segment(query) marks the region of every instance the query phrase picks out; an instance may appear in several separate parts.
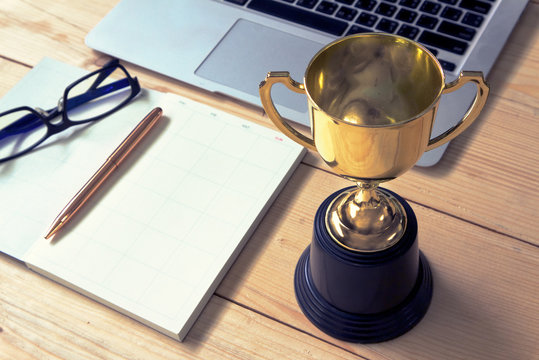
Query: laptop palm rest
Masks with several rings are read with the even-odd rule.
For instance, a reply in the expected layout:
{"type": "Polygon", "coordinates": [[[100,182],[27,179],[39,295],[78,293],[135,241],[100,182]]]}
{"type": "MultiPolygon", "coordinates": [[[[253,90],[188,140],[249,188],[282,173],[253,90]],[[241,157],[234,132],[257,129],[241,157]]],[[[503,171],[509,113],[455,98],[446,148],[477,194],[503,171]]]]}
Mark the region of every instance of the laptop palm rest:
{"type": "MultiPolygon", "coordinates": [[[[305,70],[310,60],[323,46],[322,44],[271,28],[240,18],[230,29],[197,69],[194,74],[204,78],[258,97],[258,85],[265,77],[268,71],[289,71],[294,80],[302,83],[305,70]]],[[[275,103],[306,114],[307,110],[307,100],[305,96],[296,94],[282,86],[277,85],[271,93],[275,103]]]]}

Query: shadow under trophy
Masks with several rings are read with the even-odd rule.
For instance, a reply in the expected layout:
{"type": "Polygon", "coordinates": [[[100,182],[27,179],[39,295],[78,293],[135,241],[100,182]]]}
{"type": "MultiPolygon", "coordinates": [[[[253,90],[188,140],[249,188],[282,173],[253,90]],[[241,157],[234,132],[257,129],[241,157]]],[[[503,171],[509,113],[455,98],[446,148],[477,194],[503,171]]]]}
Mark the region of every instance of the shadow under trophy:
{"type": "Polygon", "coordinates": [[[341,38],[324,47],[311,59],[304,76],[304,85],[294,81],[287,72],[269,72],[259,89],[263,106],[270,119],[283,133],[300,144],[317,152],[335,173],[358,184],[333,193],[323,202],[315,215],[312,241],[300,258],[296,268],[294,283],[297,301],[307,318],[320,329],[333,337],[348,341],[366,343],[385,341],[401,335],[418,323],[426,312],[432,297],[432,277],[428,262],[418,248],[416,216],[407,202],[392,191],[377,186],[381,183],[396,178],[411,168],[424,152],[446,143],[464,131],[477,117],[485,104],[489,91],[481,72],[463,71],[455,81],[446,84],[443,69],[435,57],[420,44],[402,37],[380,33],[366,33],[341,38]],[[478,87],[475,100],[461,121],[441,135],[431,139],[431,131],[441,96],[458,89],[470,81],[478,87]],[[271,98],[271,87],[280,82],[294,92],[306,94],[311,123],[312,139],[304,135],[289,125],[278,113],[271,98]]]}

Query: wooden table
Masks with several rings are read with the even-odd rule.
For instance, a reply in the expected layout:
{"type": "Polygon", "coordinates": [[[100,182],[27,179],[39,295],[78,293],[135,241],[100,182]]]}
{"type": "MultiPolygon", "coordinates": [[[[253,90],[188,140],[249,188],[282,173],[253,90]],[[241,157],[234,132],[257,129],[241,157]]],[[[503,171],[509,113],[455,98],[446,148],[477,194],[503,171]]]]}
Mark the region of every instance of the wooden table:
{"type": "MultiPolygon", "coordinates": [[[[300,254],[309,243],[315,210],[326,196],[349,183],[328,171],[316,154],[308,153],[215,293],[183,343],[176,342],[133,320],[28,270],[23,264],[5,255],[0,255],[0,359],[316,359],[539,359],[539,190],[539,40],[537,32],[539,1],[533,0],[529,4],[490,75],[491,94],[485,110],[473,127],[452,143],[441,162],[434,167],[413,169],[386,186],[408,199],[417,215],[420,226],[420,246],[432,265],[435,288],[432,304],[426,316],[412,331],[392,341],[369,345],[352,344],[330,338],[312,325],[299,310],[293,290],[293,272],[300,254]]],[[[106,0],[83,1],[67,0],[2,0],[0,7],[0,97],[45,55],[90,70],[104,64],[109,58],[86,47],[83,40],[86,34],[118,2],[106,0]]],[[[143,87],[181,94],[270,126],[260,108],[239,105],[227,99],[206,93],[128,63],[129,70],[139,78],[143,87]]]]}

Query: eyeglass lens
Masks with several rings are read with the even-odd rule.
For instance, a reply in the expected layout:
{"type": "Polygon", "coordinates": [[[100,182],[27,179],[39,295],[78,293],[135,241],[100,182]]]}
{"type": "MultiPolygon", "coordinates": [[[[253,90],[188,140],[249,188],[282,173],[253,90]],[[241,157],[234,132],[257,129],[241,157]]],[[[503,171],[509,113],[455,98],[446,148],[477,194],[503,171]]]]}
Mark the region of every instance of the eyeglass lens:
{"type": "Polygon", "coordinates": [[[83,80],[70,89],[67,95],[66,113],[68,119],[74,122],[83,122],[103,115],[110,112],[123,105],[127,99],[131,96],[132,90],[127,79],[126,73],[120,68],[116,68],[112,73],[105,72],[101,72],[83,80]]]}
{"type": "Polygon", "coordinates": [[[0,159],[14,156],[32,147],[46,136],[47,132],[47,128],[41,117],[35,113],[28,110],[20,110],[0,116],[0,159]]]}

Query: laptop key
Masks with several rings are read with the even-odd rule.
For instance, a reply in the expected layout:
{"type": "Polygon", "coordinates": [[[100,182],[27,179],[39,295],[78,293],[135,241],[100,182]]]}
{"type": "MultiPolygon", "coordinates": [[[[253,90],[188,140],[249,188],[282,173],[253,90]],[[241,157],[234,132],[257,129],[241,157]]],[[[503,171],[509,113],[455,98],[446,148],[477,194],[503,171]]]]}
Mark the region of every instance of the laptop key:
{"type": "Polygon", "coordinates": [[[414,9],[419,5],[420,1],[421,0],[401,0],[399,4],[402,6],[403,6],[414,9]]]}
{"type": "Polygon", "coordinates": [[[443,33],[457,37],[468,41],[472,40],[475,35],[476,31],[472,28],[464,26],[450,22],[444,20],[440,25],[437,32],[443,33]]]}
{"type": "Polygon", "coordinates": [[[378,30],[389,33],[393,33],[396,29],[398,27],[398,23],[395,21],[390,20],[383,18],[382,18],[378,24],[376,28],[378,30]]]}
{"type": "Polygon", "coordinates": [[[449,71],[451,72],[455,70],[456,66],[454,63],[447,61],[439,59],[438,60],[444,70],[449,71]]]}
{"type": "Polygon", "coordinates": [[[421,11],[434,15],[436,15],[439,11],[441,7],[441,5],[437,3],[435,3],[431,1],[425,1],[422,5],[420,9],[421,11]]]}
{"type": "Polygon", "coordinates": [[[425,15],[422,15],[418,20],[416,24],[419,26],[424,27],[430,29],[434,29],[436,26],[438,22],[438,20],[437,18],[425,15]]]}
{"type": "Polygon", "coordinates": [[[367,28],[356,25],[352,25],[346,35],[353,35],[351,34],[362,33],[371,32],[373,31],[367,28]]]}
{"type": "Polygon", "coordinates": [[[417,41],[421,43],[439,48],[456,54],[461,55],[465,53],[468,47],[468,43],[443,35],[424,30],[417,41]]]}
{"type": "Polygon", "coordinates": [[[448,6],[446,6],[442,12],[441,15],[441,17],[451,20],[456,21],[458,21],[463,12],[464,11],[448,6]]]}
{"type": "Polygon", "coordinates": [[[482,1],[476,0],[462,0],[459,5],[462,8],[484,14],[486,14],[490,11],[491,5],[491,4],[482,1]]]}
{"type": "Polygon", "coordinates": [[[312,28],[335,35],[340,36],[347,29],[348,25],[346,22],[309,11],[298,8],[284,3],[268,0],[252,0],[247,6],[247,8],[258,11],[312,28]]]}
{"type": "Polygon", "coordinates": [[[462,20],[462,23],[472,26],[476,27],[480,27],[484,19],[484,17],[480,15],[467,12],[469,13],[466,13],[462,20]]]}
{"type": "Polygon", "coordinates": [[[364,25],[368,27],[373,27],[377,20],[378,20],[378,16],[363,12],[360,15],[356,21],[358,23],[362,25],[364,25]]]}
{"type": "Polygon", "coordinates": [[[388,4],[389,3],[380,3],[375,12],[384,16],[389,17],[394,16],[392,15],[396,12],[397,8],[396,6],[388,4]]]}
{"type": "Polygon", "coordinates": [[[403,8],[397,13],[396,18],[398,20],[405,21],[403,22],[413,23],[418,14],[417,12],[409,10],[403,8]]]}
{"type": "Polygon", "coordinates": [[[358,0],[358,1],[355,5],[355,7],[370,11],[371,10],[375,7],[376,3],[376,1],[374,0],[358,0]]]}
{"type": "Polygon", "coordinates": [[[335,16],[339,18],[341,18],[345,20],[350,21],[354,19],[358,12],[358,10],[346,7],[347,6],[341,6],[339,10],[337,12],[335,16]]]}
{"type": "Polygon", "coordinates": [[[236,4],[237,5],[241,5],[241,6],[245,5],[245,3],[249,0],[225,0],[225,1],[236,4]]]}
{"type": "Polygon", "coordinates": [[[316,4],[318,0],[298,0],[297,5],[300,6],[307,8],[313,8],[316,4]]]}
{"type": "Polygon", "coordinates": [[[338,6],[338,5],[334,3],[330,3],[329,1],[322,1],[318,6],[316,9],[318,11],[326,14],[331,15],[334,13],[338,6]]]}
{"type": "Polygon", "coordinates": [[[409,25],[403,24],[400,28],[397,33],[397,35],[403,36],[412,40],[414,40],[417,36],[419,32],[419,29],[415,27],[409,25]]]}

